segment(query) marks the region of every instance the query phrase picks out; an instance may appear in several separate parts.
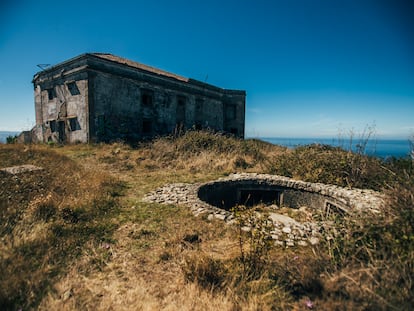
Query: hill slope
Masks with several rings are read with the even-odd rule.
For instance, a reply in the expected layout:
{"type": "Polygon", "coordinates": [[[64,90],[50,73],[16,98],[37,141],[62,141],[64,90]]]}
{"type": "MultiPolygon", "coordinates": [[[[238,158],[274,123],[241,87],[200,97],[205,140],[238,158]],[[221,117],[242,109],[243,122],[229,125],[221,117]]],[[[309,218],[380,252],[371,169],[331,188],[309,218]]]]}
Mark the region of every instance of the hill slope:
{"type": "Polygon", "coordinates": [[[190,132],[180,138],[162,138],[134,148],[121,144],[104,145],[42,146],[0,145],[0,168],[25,164],[40,166],[43,170],[15,175],[0,172],[0,233],[2,241],[0,245],[0,310],[26,309],[167,310],[298,310],[315,308],[319,310],[412,308],[414,302],[412,272],[413,262],[413,179],[411,161],[387,163],[326,146],[307,146],[292,151],[255,140],[242,141],[206,132],[190,132]],[[193,216],[188,209],[179,206],[142,203],[143,195],[167,183],[208,181],[235,171],[243,171],[282,174],[304,180],[385,190],[390,197],[382,215],[365,219],[350,217],[339,218],[325,234],[326,240],[314,247],[282,248],[269,244],[265,224],[248,211],[241,213],[240,221],[253,221],[263,234],[240,231],[238,226],[225,226],[218,220],[193,216]]]}

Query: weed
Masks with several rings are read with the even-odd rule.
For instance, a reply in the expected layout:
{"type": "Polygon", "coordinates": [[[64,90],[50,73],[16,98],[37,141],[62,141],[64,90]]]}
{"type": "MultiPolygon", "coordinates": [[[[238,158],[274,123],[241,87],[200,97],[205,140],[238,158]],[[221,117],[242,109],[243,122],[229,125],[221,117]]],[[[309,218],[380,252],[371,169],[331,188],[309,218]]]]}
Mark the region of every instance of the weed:
{"type": "Polygon", "coordinates": [[[225,286],[228,279],[228,271],[224,263],[220,260],[218,260],[206,255],[198,255],[191,257],[187,257],[183,266],[183,270],[184,276],[186,280],[191,282],[195,282],[205,289],[210,290],[216,290],[221,289],[225,286]]]}
{"type": "Polygon", "coordinates": [[[258,214],[257,209],[244,206],[236,206],[232,211],[235,216],[236,225],[238,229],[238,238],[239,242],[240,258],[243,268],[244,275],[248,279],[253,279],[262,275],[267,259],[272,242],[271,235],[271,230],[273,229],[273,225],[267,214],[262,212],[258,214]]]}

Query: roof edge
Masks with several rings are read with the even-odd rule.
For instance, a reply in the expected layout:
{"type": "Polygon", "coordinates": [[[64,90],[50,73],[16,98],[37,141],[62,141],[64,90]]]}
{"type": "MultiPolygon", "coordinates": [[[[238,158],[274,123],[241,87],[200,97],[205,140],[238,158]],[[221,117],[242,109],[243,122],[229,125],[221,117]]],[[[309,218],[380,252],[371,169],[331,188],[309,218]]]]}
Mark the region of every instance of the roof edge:
{"type": "Polygon", "coordinates": [[[180,82],[189,83],[203,88],[207,88],[219,90],[224,92],[230,94],[246,95],[246,91],[242,90],[237,90],[227,89],[223,88],[194,79],[185,77],[151,66],[147,65],[131,60],[121,57],[115,55],[110,53],[96,52],[86,52],[51,66],[43,70],[36,72],[33,77],[32,82],[33,84],[41,74],[51,72],[83,58],[92,57],[97,59],[101,61],[106,61],[117,64],[121,66],[126,66],[135,69],[144,71],[149,73],[180,81],[180,82]]]}

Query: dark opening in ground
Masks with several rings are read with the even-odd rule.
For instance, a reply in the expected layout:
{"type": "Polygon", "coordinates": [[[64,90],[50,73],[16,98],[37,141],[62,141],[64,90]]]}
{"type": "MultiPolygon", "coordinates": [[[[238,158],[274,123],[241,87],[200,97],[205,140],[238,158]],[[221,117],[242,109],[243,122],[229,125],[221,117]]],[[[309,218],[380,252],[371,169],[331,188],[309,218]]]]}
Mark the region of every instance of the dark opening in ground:
{"type": "Polygon", "coordinates": [[[249,180],[247,181],[241,181],[219,182],[211,183],[200,187],[198,194],[199,198],[213,206],[229,210],[233,207],[238,205],[253,206],[262,203],[269,205],[272,204],[281,205],[281,194],[283,189],[274,185],[259,183],[254,180],[249,180]]]}
{"type": "Polygon", "coordinates": [[[211,205],[222,209],[229,210],[237,205],[254,206],[259,204],[272,205],[276,205],[279,207],[286,207],[298,209],[303,206],[324,212],[328,215],[333,214],[335,215],[342,214],[346,211],[335,199],[321,194],[293,188],[279,186],[267,181],[252,179],[250,180],[218,181],[201,186],[198,191],[198,197],[203,201],[211,205]]]}
{"type": "Polygon", "coordinates": [[[280,191],[265,189],[238,189],[238,200],[237,204],[248,206],[253,206],[261,203],[266,204],[273,204],[280,205],[280,191]]]}

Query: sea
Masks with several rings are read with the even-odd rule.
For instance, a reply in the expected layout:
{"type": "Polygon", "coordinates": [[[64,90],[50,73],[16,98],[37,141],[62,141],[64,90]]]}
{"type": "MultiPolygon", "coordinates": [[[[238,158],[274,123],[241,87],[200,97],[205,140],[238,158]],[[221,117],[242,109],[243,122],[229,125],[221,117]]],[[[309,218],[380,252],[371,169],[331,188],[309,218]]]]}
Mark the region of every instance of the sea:
{"type": "Polygon", "coordinates": [[[0,143],[6,143],[6,141],[7,137],[12,136],[18,135],[21,132],[9,131],[0,131],[0,143]]]}
{"type": "MultiPolygon", "coordinates": [[[[398,158],[410,157],[412,154],[413,143],[408,139],[369,139],[364,150],[364,154],[384,159],[393,157],[398,158]]],[[[274,144],[287,147],[292,149],[299,146],[314,144],[323,144],[342,148],[346,150],[351,150],[356,151],[358,147],[363,141],[357,139],[349,140],[351,139],[325,138],[286,138],[266,137],[262,137],[258,139],[274,144]]]]}

